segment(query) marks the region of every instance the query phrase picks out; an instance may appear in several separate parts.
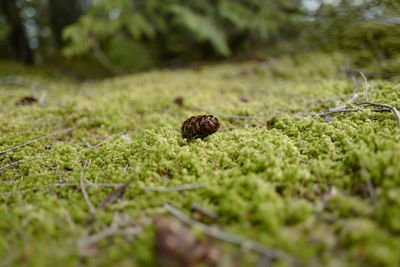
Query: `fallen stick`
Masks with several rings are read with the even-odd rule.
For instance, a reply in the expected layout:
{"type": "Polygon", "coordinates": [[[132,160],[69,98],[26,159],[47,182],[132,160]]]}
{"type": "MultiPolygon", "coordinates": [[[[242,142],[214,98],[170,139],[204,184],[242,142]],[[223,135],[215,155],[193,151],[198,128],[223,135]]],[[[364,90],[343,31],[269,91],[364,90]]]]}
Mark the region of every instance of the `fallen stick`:
{"type": "Polygon", "coordinates": [[[98,148],[107,142],[113,139],[118,136],[120,136],[126,133],[124,132],[119,132],[121,133],[114,134],[108,137],[96,145],[95,146],[91,146],[89,143],[88,146],[92,149],[96,149],[98,148]]]}
{"type": "Polygon", "coordinates": [[[18,161],[7,164],[0,167],[0,171],[6,168],[16,165],[22,161],[23,160],[18,160],[18,161]]]}
{"type": "Polygon", "coordinates": [[[169,187],[157,187],[143,186],[142,189],[148,191],[159,191],[166,192],[181,191],[195,189],[203,187],[206,187],[207,185],[203,183],[199,183],[195,184],[188,184],[179,186],[169,187]]]}
{"type": "Polygon", "coordinates": [[[27,146],[35,142],[49,138],[55,136],[70,132],[76,129],[78,127],[70,127],[72,128],[68,128],[61,131],[57,132],[44,136],[34,139],[28,142],[11,148],[1,151],[0,150],[0,155],[6,153],[20,148],[23,147],[27,146]]]}
{"type": "MultiPolygon", "coordinates": [[[[181,191],[195,189],[208,186],[206,185],[208,184],[201,183],[198,183],[194,184],[187,184],[179,186],[165,187],[157,187],[145,186],[139,187],[142,189],[146,191],[161,191],[166,192],[181,191]]],[[[126,184],[120,183],[92,183],[90,184],[86,184],[86,187],[113,187],[111,188],[120,187],[126,184]]],[[[47,187],[77,187],[80,185],[75,183],[62,184],[58,183],[60,184],[53,184],[45,186],[47,187]]],[[[131,185],[127,186],[130,187],[134,187],[131,185]]]]}
{"type": "Polygon", "coordinates": [[[144,225],[152,223],[153,221],[151,218],[143,217],[138,220],[133,222],[129,220],[129,221],[123,219],[119,213],[114,213],[114,217],[111,225],[98,232],[91,235],[82,239],[78,243],[78,247],[81,252],[91,248],[92,246],[96,244],[100,241],[111,236],[116,235],[128,236],[132,236],[136,235],[142,231],[144,225]]]}
{"type": "Polygon", "coordinates": [[[364,89],[365,96],[365,100],[368,101],[369,101],[368,98],[369,84],[367,79],[363,72],[359,71],[357,71],[362,77],[364,81],[365,85],[365,91],[364,89]]]}
{"type": "Polygon", "coordinates": [[[252,240],[239,236],[233,234],[227,233],[214,227],[211,227],[207,225],[197,221],[189,217],[182,212],[176,208],[169,204],[165,203],[164,208],[177,218],[183,222],[199,230],[205,234],[217,239],[230,243],[238,245],[247,248],[273,260],[284,257],[288,257],[287,253],[276,249],[270,248],[262,244],[252,240]]]}
{"type": "Polygon", "coordinates": [[[29,190],[18,190],[20,191],[11,192],[13,191],[7,192],[0,192],[0,196],[6,196],[11,195],[15,193],[20,194],[27,192],[29,190]]]}
{"type": "Polygon", "coordinates": [[[210,211],[206,209],[198,203],[194,202],[193,202],[191,206],[192,211],[194,211],[201,214],[202,215],[214,220],[216,220],[218,218],[218,214],[214,212],[210,211]]]}
{"type": "MultiPolygon", "coordinates": [[[[338,109],[332,110],[317,114],[317,116],[325,116],[337,113],[342,113],[353,112],[364,111],[364,109],[358,109],[360,108],[354,109],[350,109],[344,108],[342,109],[338,109]]],[[[382,109],[373,109],[370,111],[377,112],[390,112],[393,110],[386,108],[382,109]]]]}
{"type": "Polygon", "coordinates": [[[361,109],[348,109],[345,108],[341,109],[337,109],[317,114],[317,116],[321,116],[321,117],[337,113],[356,112],[361,111],[363,110],[361,109]]]}
{"type": "Polygon", "coordinates": [[[377,103],[366,101],[365,102],[361,102],[356,104],[357,106],[366,105],[374,106],[383,108],[390,109],[394,114],[396,118],[398,126],[399,129],[400,127],[400,114],[396,107],[397,106],[393,106],[386,104],[377,103]]]}
{"type": "Polygon", "coordinates": [[[91,202],[89,197],[86,191],[85,186],[83,179],[84,179],[85,170],[90,163],[90,161],[88,160],[86,160],[81,170],[80,181],[80,188],[83,196],[91,214],[95,217],[96,217],[96,210],[94,206],[91,202]]]}
{"type": "MultiPolygon", "coordinates": [[[[199,183],[195,184],[187,184],[179,186],[165,187],[157,187],[143,186],[138,188],[140,188],[146,191],[151,191],[170,192],[190,190],[205,187],[207,187],[207,184],[203,183],[199,183]]],[[[120,183],[90,183],[83,185],[86,187],[90,187],[111,188],[116,188],[122,186],[126,184],[120,183]]],[[[63,184],[61,183],[57,183],[55,184],[45,185],[46,188],[57,187],[73,187],[80,188],[81,186],[80,184],[76,183],[67,183],[63,184]]],[[[10,195],[14,193],[24,193],[28,191],[28,190],[24,189],[26,190],[22,190],[14,192],[10,191],[8,192],[0,192],[0,196],[3,195],[10,195]]],[[[39,188],[32,188],[32,190],[36,190],[39,188]]],[[[129,185],[129,187],[134,187],[131,185],[129,185]]]]}

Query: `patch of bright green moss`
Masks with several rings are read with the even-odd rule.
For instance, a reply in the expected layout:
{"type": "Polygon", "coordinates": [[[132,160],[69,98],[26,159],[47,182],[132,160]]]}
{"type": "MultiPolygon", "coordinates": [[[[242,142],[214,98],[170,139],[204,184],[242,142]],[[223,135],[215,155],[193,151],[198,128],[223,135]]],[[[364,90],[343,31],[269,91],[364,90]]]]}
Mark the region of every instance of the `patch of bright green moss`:
{"type": "MultiPolygon", "coordinates": [[[[98,243],[96,256],[83,255],[77,244],[86,236],[100,231],[110,224],[116,211],[130,216],[133,222],[144,215],[151,217],[166,213],[162,205],[169,202],[188,214],[193,201],[220,215],[214,224],[225,231],[237,234],[287,252],[297,258],[305,266],[397,266],[400,262],[400,164],[400,137],[393,114],[367,111],[332,116],[332,123],[320,118],[290,116],[314,113],[344,104],[340,99],[326,102],[322,100],[353,93],[354,84],[340,74],[341,57],[315,54],[264,63],[247,63],[220,65],[193,70],[158,71],[115,78],[95,83],[76,84],[48,79],[41,87],[1,85],[0,151],[68,127],[78,127],[70,133],[49,138],[0,156],[1,166],[21,160],[18,164],[0,170],[0,266],[74,266],[78,264],[102,266],[152,266],[156,264],[154,250],[154,225],[148,225],[135,237],[113,236],[98,243]],[[82,165],[88,158],[91,162],[84,176],[87,183],[131,183],[123,199],[104,210],[98,210],[98,219],[90,222],[88,208],[79,189],[71,187],[49,188],[44,186],[56,183],[79,183],[82,165]],[[179,126],[190,116],[210,112],[220,118],[222,127],[215,135],[188,143],[180,137],[179,126]],[[180,192],[145,192],[140,186],[172,186],[200,182],[207,183],[208,187],[180,192]],[[23,96],[32,95],[39,97],[46,94],[43,105],[15,107],[15,102],[23,96]],[[276,117],[272,120],[232,120],[218,114],[276,117]],[[95,149],[89,147],[118,132],[125,132],[95,149]],[[177,106],[173,100],[179,96],[184,98],[184,107],[177,106]],[[239,100],[244,94],[251,99],[246,103],[239,100]]],[[[398,84],[378,80],[370,82],[369,100],[400,106],[400,89],[398,84]]],[[[95,207],[111,192],[109,188],[87,187],[88,194],[95,207]]],[[[228,244],[222,244],[226,255],[220,261],[229,265],[236,261],[238,249],[228,244]]],[[[241,264],[251,266],[257,261],[256,255],[246,252],[241,264]]]]}

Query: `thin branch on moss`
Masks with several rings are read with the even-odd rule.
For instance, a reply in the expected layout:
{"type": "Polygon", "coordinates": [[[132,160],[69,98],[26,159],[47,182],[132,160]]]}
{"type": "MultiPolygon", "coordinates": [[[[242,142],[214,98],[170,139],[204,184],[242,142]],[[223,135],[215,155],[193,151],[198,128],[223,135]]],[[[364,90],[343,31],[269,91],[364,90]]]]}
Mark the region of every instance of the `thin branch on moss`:
{"type": "Polygon", "coordinates": [[[205,208],[200,204],[196,202],[194,202],[191,204],[191,208],[193,212],[194,211],[201,214],[202,215],[214,220],[215,220],[219,217],[218,214],[205,208]]]}
{"type": "Polygon", "coordinates": [[[80,188],[83,196],[91,214],[95,217],[96,217],[96,210],[93,204],[92,204],[88,195],[85,188],[84,177],[86,168],[87,168],[90,163],[90,160],[87,159],[84,164],[81,170],[80,181],[80,188]]]}
{"type": "Polygon", "coordinates": [[[100,241],[104,239],[117,233],[118,231],[119,226],[118,219],[117,220],[118,213],[115,213],[114,216],[113,220],[110,226],[104,229],[103,230],[92,235],[80,240],[78,243],[78,247],[80,250],[81,254],[88,254],[87,251],[88,249],[100,241]]]}
{"type": "Polygon", "coordinates": [[[28,142],[11,148],[1,151],[0,150],[0,155],[17,149],[27,146],[38,141],[39,141],[52,137],[70,132],[76,129],[78,127],[71,127],[51,134],[34,139],[28,142]]]}
{"type": "Polygon", "coordinates": [[[183,222],[189,225],[198,229],[205,234],[217,239],[230,243],[235,244],[248,249],[256,252],[264,256],[274,260],[280,258],[284,257],[288,257],[287,253],[276,249],[270,248],[262,244],[255,241],[238,236],[233,234],[227,233],[214,227],[211,227],[207,225],[197,221],[189,217],[182,212],[176,208],[169,204],[165,203],[164,208],[177,218],[183,222]]]}
{"type": "MultiPolygon", "coordinates": [[[[396,118],[398,127],[400,130],[400,114],[398,110],[395,106],[393,106],[386,104],[370,102],[369,101],[365,101],[363,102],[357,103],[354,105],[359,106],[373,106],[381,108],[379,109],[373,109],[370,111],[377,112],[393,112],[396,118]]],[[[329,110],[329,111],[317,114],[319,116],[325,116],[336,113],[340,113],[353,112],[363,111],[365,109],[357,108],[353,109],[349,108],[336,108],[338,109],[329,110]]],[[[367,89],[368,89],[366,84],[366,95],[367,93],[367,89]]],[[[367,99],[367,94],[366,97],[367,99]]]]}
{"type": "Polygon", "coordinates": [[[368,101],[369,101],[368,98],[369,84],[367,79],[363,72],[359,71],[357,71],[362,77],[364,81],[365,85],[365,91],[364,89],[365,96],[365,100],[368,101]]]}
{"type": "Polygon", "coordinates": [[[108,137],[99,143],[97,145],[93,146],[88,143],[86,144],[89,148],[93,149],[97,149],[98,148],[107,142],[113,139],[118,136],[120,136],[126,133],[124,132],[119,132],[121,133],[114,134],[108,137]]]}
{"type": "Polygon", "coordinates": [[[365,102],[361,102],[356,104],[358,106],[366,105],[379,107],[389,109],[393,112],[396,118],[398,126],[399,129],[400,127],[400,114],[396,107],[397,106],[393,106],[386,104],[377,103],[366,101],[365,102]]]}
{"type": "MultiPolygon", "coordinates": [[[[293,114],[287,115],[288,117],[297,118],[313,117],[318,116],[322,117],[338,113],[346,113],[363,111],[365,109],[357,108],[346,108],[349,106],[347,105],[339,107],[330,110],[316,114],[293,114]]],[[[388,112],[393,111],[397,119],[398,125],[400,129],[400,114],[396,107],[388,105],[368,102],[364,102],[362,103],[358,103],[354,105],[367,105],[365,104],[374,105],[383,108],[379,109],[373,109],[370,111],[377,112],[388,112]]],[[[274,118],[278,119],[283,118],[286,116],[278,117],[266,117],[244,116],[232,116],[224,114],[218,113],[213,112],[212,114],[227,118],[250,120],[254,119],[257,120],[270,120],[274,118]]],[[[354,94],[352,98],[349,103],[353,102],[358,98],[359,94],[354,94]]],[[[229,130],[232,128],[225,128],[221,130],[229,130]]],[[[261,125],[251,125],[254,126],[263,126],[261,125]]],[[[210,111],[204,110],[202,110],[208,112],[210,111]]]]}
{"type": "MultiPolygon", "coordinates": [[[[146,191],[162,191],[166,192],[181,191],[195,189],[208,186],[206,185],[208,184],[200,183],[197,183],[193,184],[187,184],[179,186],[165,187],[157,187],[145,186],[139,187],[142,189],[146,191]]],[[[86,187],[120,187],[124,185],[126,185],[122,183],[93,183],[89,184],[86,184],[86,187]]],[[[47,185],[47,187],[77,187],[80,185],[78,184],[68,183],[70,184],[55,184],[47,185]]],[[[129,187],[134,187],[131,185],[129,185],[129,187]]]]}
{"type": "Polygon", "coordinates": [[[392,110],[390,109],[383,108],[381,109],[373,109],[370,111],[377,112],[379,113],[380,112],[392,112],[392,110]]]}
{"type": "Polygon", "coordinates": [[[98,232],[79,241],[78,244],[79,251],[81,255],[92,256],[90,252],[92,247],[99,242],[104,239],[114,235],[118,233],[119,229],[112,225],[111,226],[106,228],[99,232],[98,232]]]}
{"type": "MultiPolygon", "coordinates": [[[[358,89],[359,86],[357,81],[355,78],[355,76],[352,77],[355,84],[355,86],[353,90],[353,94],[349,95],[351,98],[348,102],[344,103],[346,104],[341,106],[335,107],[330,109],[330,111],[336,111],[350,108],[352,104],[356,103],[360,96],[360,95],[361,94],[357,93],[358,89]]],[[[369,85],[367,80],[365,76],[361,71],[356,71],[364,78],[365,84],[365,98],[368,99],[368,95],[369,85]]]]}
{"type": "MultiPolygon", "coordinates": [[[[123,183],[90,183],[85,185],[87,187],[99,187],[110,188],[119,187],[123,185],[123,183]]],[[[54,183],[56,184],[51,184],[45,186],[47,187],[80,187],[80,184],[74,183],[54,183]]]]}
{"type": "Polygon", "coordinates": [[[130,219],[127,215],[122,214],[115,212],[111,225],[102,230],[79,241],[78,246],[81,253],[86,255],[91,251],[92,247],[102,240],[109,237],[116,235],[121,235],[125,237],[134,236],[140,233],[143,229],[143,225],[149,224],[153,222],[153,219],[149,218],[146,216],[139,219],[133,222],[130,219]]]}
{"type": "Polygon", "coordinates": [[[207,184],[201,183],[198,183],[194,184],[188,184],[179,186],[169,187],[156,187],[144,186],[141,188],[147,191],[159,191],[166,192],[181,191],[195,189],[205,187],[207,186],[207,184]]]}
{"type": "MultiPolygon", "coordinates": [[[[187,184],[179,186],[165,187],[155,187],[147,186],[137,187],[147,191],[151,191],[170,192],[190,190],[205,187],[207,187],[207,184],[203,183],[197,183],[195,184],[187,184]]],[[[110,188],[115,188],[120,187],[124,185],[123,183],[89,183],[84,185],[86,186],[84,187],[89,187],[110,188]]],[[[56,184],[51,184],[44,186],[48,188],[51,187],[73,187],[80,188],[81,186],[80,184],[76,183],[54,183],[56,184]]],[[[0,195],[10,195],[14,193],[24,193],[28,191],[29,190],[20,190],[22,191],[10,192],[0,192],[0,195]]],[[[39,188],[33,188],[30,190],[36,190],[39,188]]],[[[130,185],[129,187],[135,187],[131,185],[130,185]]]]}
{"type": "Polygon", "coordinates": [[[6,192],[0,192],[0,196],[6,196],[14,194],[22,194],[27,192],[29,190],[20,190],[18,191],[11,192],[13,191],[6,192]]]}
{"type": "MultiPolygon", "coordinates": [[[[364,111],[364,109],[357,108],[353,109],[343,108],[344,109],[339,109],[331,110],[317,114],[317,116],[325,116],[337,113],[344,113],[353,112],[364,111]]],[[[371,109],[371,111],[376,112],[391,112],[392,110],[388,108],[383,108],[381,109],[371,109]]]]}
{"type": "Polygon", "coordinates": [[[130,164],[128,163],[124,168],[124,173],[127,175],[129,175],[128,169],[130,168],[130,164]]]}
{"type": "Polygon", "coordinates": [[[18,160],[18,161],[7,164],[0,167],[0,171],[9,167],[19,164],[22,160],[18,160]]]}
{"type": "Polygon", "coordinates": [[[343,108],[341,109],[336,109],[324,112],[317,114],[317,116],[321,116],[321,117],[333,114],[340,113],[357,112],[363,110],[361,109],[349,109],[343,108]]]}

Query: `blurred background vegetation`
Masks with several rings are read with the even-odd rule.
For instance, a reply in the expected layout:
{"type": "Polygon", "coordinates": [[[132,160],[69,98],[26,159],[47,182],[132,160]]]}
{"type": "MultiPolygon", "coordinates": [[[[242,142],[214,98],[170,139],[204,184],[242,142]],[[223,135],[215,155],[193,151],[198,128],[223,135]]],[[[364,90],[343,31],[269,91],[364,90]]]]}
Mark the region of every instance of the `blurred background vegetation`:
{"type": "Polygon", "coordinates": [[[262,60],[307,51],[343,52],[349,60],[344,67],[348,70],[356,68],[368,72],[370,76],[389,78],[400,74],[400,1],[396,0],[112,0],[0,0],[0,60],[12,60],[59,70],[62,74],[76,78],[97,78],[154,68],[197,66],[204,63],[225,60],[244,60],[249,59],[262,60]]]}

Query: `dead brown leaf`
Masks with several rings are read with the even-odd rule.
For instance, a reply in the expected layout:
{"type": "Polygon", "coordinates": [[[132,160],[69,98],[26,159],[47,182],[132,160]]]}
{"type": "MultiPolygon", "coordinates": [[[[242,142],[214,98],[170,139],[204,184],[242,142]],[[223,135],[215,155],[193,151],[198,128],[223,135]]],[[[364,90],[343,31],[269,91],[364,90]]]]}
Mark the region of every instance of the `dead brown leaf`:
{"type": "Polygon", "coordinates": [[[184,103],[184,98],[182,97],[177,97],[174,99],[174,103],[179,106],[182,107],[183,107],[184,103]]]}
{"type": "Polygon", "coordinates": [[[211,243],[210,239],[207,238],[200,241],[190,229],[177,220],[169,217],[160,217],[156,219],[157,232],[155,237],[156,253],[159,266],[166,267],[189,267],[196,266],[200,264],[208,266],[215,266],[220,255],[220,248],[215,243],[211,243]]]}
{"type": "Polygon", "coordinates": [[[246,103],[250,101],[251,100],[250,96],[246,95],[242,95],[240,98],[240,101],[246,103]]]}
{"type": "Polygon", "coordinates": [[[35,97],[29,96],[21,98],[16,104],[14,105],[19,106],[31,105],[38,102],[38,101],[35,97]]]}

